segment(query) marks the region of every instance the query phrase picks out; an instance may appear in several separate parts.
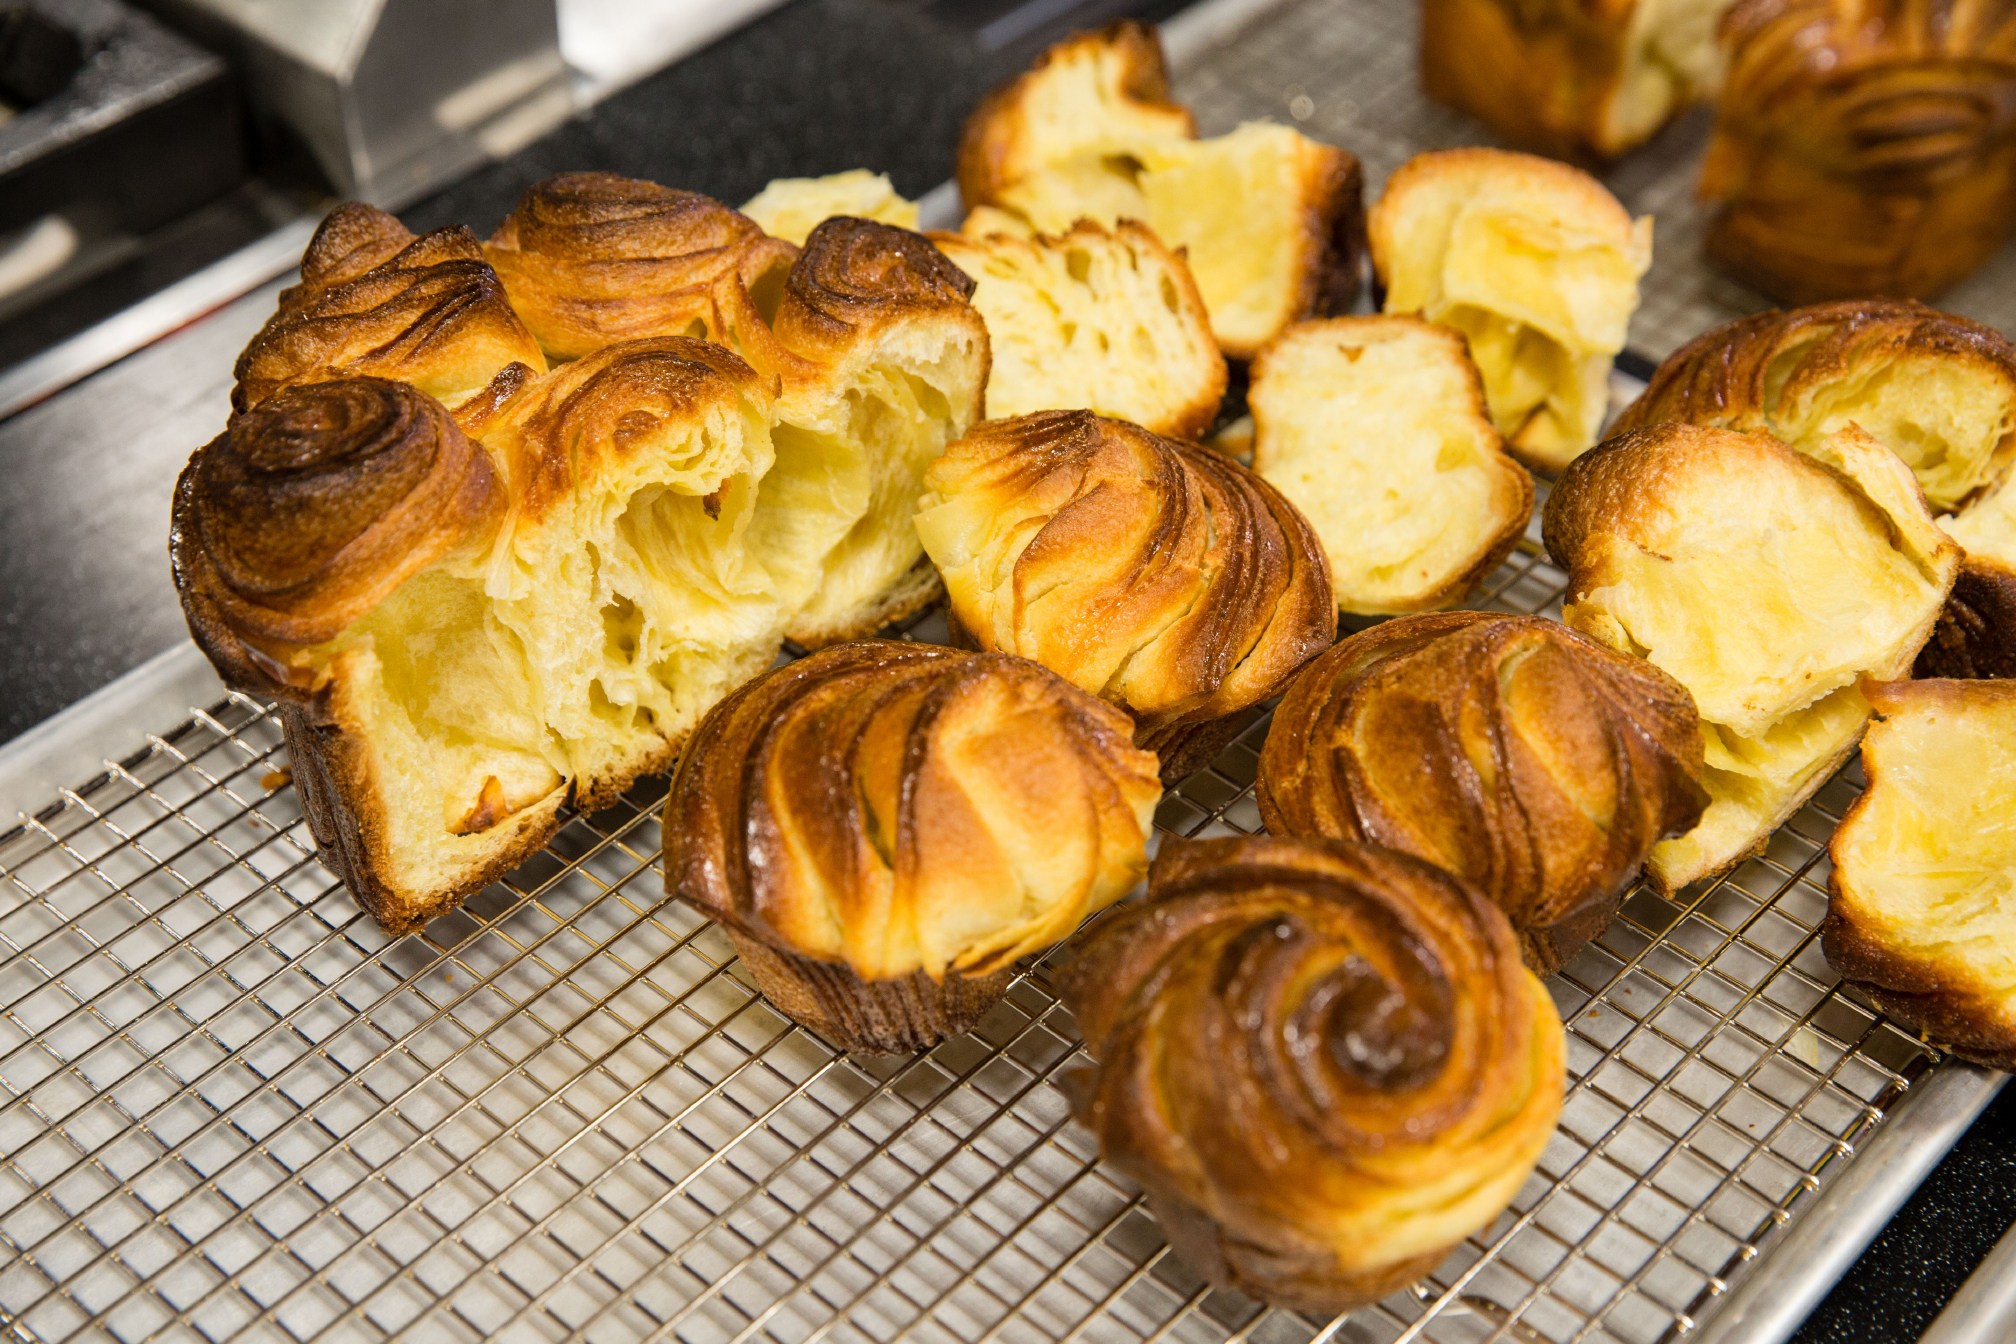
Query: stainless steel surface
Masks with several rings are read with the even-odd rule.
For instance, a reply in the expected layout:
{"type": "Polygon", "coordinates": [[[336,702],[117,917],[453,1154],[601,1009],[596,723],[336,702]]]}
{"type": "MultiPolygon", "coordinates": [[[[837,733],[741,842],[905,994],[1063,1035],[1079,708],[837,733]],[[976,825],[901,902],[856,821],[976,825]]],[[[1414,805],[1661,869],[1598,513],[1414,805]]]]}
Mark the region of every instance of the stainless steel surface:
{"type": "Polygon", "coordinates": [[[572,94],[560,51],[555,0],[149,0],[232,58],[258,110],[282,122],[302,140],[340,194],[381,202],[408,197],[556,124],[572,111],[572,94]]]}
{"type": "MultiPolygon", "coordinates": [[[[1756,1344],[1787,1339],[2008,1081],[2007,1074],[1950,1063],[1912,1089],[1867,1142],[1857,1147],[1845,1169],[1785,1235],[1768,1244],[1756,1265],[1698,1335],[1701,1344],[1756,1344]]],[[[2016,1240],[2006,1238],[2001,1250],[2005,1272],[2016,1268],[2016,1240]]],[[[2016,1338],[2016,1329],[1967,1337],[1983,1344],[2016,1338]]],[[[2011,1284],[2009,1308],[2016,1311],[2016,1284],[2011,1284]]],[[[1990,1268],[1985,1261],[1975,1280],[1990,1268]]],[[[1947,1312],[1961,1305],[1957,1296],[1947,1312]]],[[[1933,1344],[1929,1334],[1919,1344],[1933,1344]]]]}
{"type": "Polygon", "coordinates": [[[2016,1337],[2016,1227],[2012,1227],[1999,1241],[1925,1333],[1918,1344],[2005,1344],[2016,1337]]]}

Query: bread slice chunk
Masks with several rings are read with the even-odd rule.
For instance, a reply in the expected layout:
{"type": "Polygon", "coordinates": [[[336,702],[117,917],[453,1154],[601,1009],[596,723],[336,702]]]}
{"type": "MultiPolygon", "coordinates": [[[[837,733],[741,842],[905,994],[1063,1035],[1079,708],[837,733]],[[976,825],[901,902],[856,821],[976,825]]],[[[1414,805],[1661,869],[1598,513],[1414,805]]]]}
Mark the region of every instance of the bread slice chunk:
{"type": "Polygon", "coordinates": [[[1853,750],[1871,711],[1859,683],[1903,677],[1929,635],[1959,566],[1959,547],[1934,524],[1913,477],[1897,457],[1855,429],[1842,431],[1810,457],[1766,436],[1667,423],[1620,436],[1571,465],[1546,503],[1546,547],[1571,575],[1563,621],[1613,648],[1645,657],[1689,688],[1703,717],[1709,806],[1698,828],[1654,848],[1647,873],[1667,891],[1723,872],[1760,846],[1853,750]]]}
{"type": "Polygon", "coordinates": [[[2016,462],[2016,345],[1990,327],[1907,300],[1856,299],[1746,317],[1704,333],[1666,358],[1643,393],[1611,426],[1612,435],[1667,420],[1769,433],[1798,449],[1821,442],[1846,425],[1855,424],[1909,464],[1935,513],[1963,510],[2016,462]]]}
{"type": "Polygon", "coordinates": [[[1394,173],[1367,219],[1371,253],[1388,313],[1415,313],[1463,332],[1482,377],[1491,414],[1513,453],[1535,469],[1557,472],[1594,443],[1607,409],[1608,375],[1639,302],[1638,283],[1652,261],[1652,220],[1635,220],[1594,177],[1559,162],[1501,150],[1468,148],[1418,154],[1394,173]]]}
{"type": "Polygon", "coordinates": [[[938,248],[976,283],[971,302],[987,322],[992,358],[987,387],[987,414],[1002,419],[1048,409],[1089,409],[1172,437],[1195,438],[1210,427],[1226,388],[1227,372],[1189,268],[1152,231],[1129,219],[1108,228],[1083,219],[1061,235],[1001,233],[933,236],[938,248]]]}
{"type": "Polygon", "coordinates": [[[1535,488],[1527,471],[1509,456],[1486,411],[1482,383],[1460,333],[1410,316],[1370,316],[1300,322],[1270,344],[1253,363],[1248,399],[1254,418],[1253,467],[1303,513],[1323,543],[1339,608],[1356,614],[1393,614],[1458,604],[1513,549],[1531,514],[1535,488]]]}
{"type": "Polygon", "coordinates": [[[1869,786],[1847,813],[1831,841],[1830,909],[1821,934],[1829,964],[1872,998],[1887,1015],[1961,1057],[2002,1070],[2016,1068],[2016,682],[1931,680],[1865,686],[1876,715],[1861,749],[1869,786]]]}
{"type": "Polygon", "coordinates": [[[774,179],[740,208],[769,235],[802,245],[815,227],[829,218],[844,216],[869,219],[914,231],[919,225],[918,203],[899,195],[886,175],[857,169],[819,177],[774,179]]]}
{"type": "Polygon", "coordinates": [[[1188,111],[1170,100],[1159,40],[1145,25],[1129,22],[1068,38],[980,104],[968,121],[960,149],[959,182],[968,211],[988,210],[980,231],[998,230],[997,211],[1040,233],[1061,234],[1083,217],[1109,226],[1124,218],[1144,222],[1171,247],[1184,249],[1220,346],[1229,357],[1248,359],[1293,320],[1345,310],[1357,292],[1362,230],[1362,171],[1356,157],[1282,126],[1252,122],[1213,139],[1198,140],[1188,111]]]}
{"type": "Polygon", "coordinates": [[[2016,677],[2016,473],[2010,473],[1957,513],[1942,520],[1942,527],[1964,548],[1965,558],[1942,618],[1915,669],[1923,677],[2000,678],[2016,677]]]}

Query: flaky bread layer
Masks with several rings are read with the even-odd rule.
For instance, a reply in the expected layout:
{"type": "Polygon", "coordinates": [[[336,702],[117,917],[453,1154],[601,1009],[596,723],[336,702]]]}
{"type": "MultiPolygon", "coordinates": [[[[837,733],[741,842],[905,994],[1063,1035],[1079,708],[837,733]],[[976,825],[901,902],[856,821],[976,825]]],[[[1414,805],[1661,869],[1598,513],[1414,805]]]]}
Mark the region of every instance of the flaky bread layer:
{"type": "Polygon", "coordinates": [[[1278,488],[1307,517],[1324,545],[1340,610],[1364,614],[1398,614],[1457,604],[1513,550],[1530,516],[1535,491],[1529,473],[1510,457],[1486,410],[1482,383],[1460,334],[1410,316],[1337,318],[1297,324],[1268,346],[1252,365],[1248,401],[1255,420],[1253,470],[1278,488]]]}
{"type": "Polygon", "coordinates": [[[1830,844],[1829,912],[1822,928],[1823,948],[1832,967],[1871,996],[1886,1014],[1961,1057],[2004,1070],[2016,1067],[2016,682],[1931,680],[1868,685],[1866,692],[1877,714],[1862,747],[1868,787],[1844,817],[1830,844]]]}

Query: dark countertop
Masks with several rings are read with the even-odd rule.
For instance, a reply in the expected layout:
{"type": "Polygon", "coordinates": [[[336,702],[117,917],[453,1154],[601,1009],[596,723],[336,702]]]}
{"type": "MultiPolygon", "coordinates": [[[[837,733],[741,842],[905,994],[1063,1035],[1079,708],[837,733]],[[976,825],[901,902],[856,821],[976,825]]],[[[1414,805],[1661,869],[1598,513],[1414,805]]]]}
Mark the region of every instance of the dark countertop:
{"type": "MultiPolygon", "coordinates": [[[[460,220],[486,233],[529,183],[558,170],[591,167],[652,178],[739,202],[774,176],[816,174],[864,165],[887,171],[905,194],[918,195],[949,177],[959,121],[980,93],[1027,60],[1029,43],[983,52],[964,27],[902,0],[800,0],[578,117],[508,161],[478,172],[403,212],[416,230],[460,220]]],[[[226,407],[210,390],[179,395],[160,351],[147,349],[92,377],[88,395],[45,401],[0,426],[0,741],[14,736],[186,637],[166,569],[167,502],[174,477],[194,446],[221,428],[226,407]]],[[[2016,1090],[1997,1101],[1799,1333],[1802,1344],[1849,1344],[1914,1339],[2016,1215],[2016,1090]]],[[[266,313],[254,305],[229,309],[185,333],[210,358],[227,365],[266,313]]],[[[1176,9],[1163,3],[1132,6],[1138,12],[1176,9]]]]}

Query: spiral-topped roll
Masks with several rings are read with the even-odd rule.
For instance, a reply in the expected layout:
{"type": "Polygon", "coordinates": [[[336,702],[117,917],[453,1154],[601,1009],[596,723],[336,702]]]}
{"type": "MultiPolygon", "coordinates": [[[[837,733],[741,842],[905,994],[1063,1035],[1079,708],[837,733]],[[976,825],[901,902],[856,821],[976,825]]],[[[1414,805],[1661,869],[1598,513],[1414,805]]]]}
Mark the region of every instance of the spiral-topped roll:
{"type": "Polygon", "coordinates": [[[1153,757],[1132,747],[1126,716],[1026,660],[915,644],[873,641],[833,646],[752,681],[706,716],[683,759],[665,808],[668,889],[726,926],[766,995],[783,1011],[850,1050],[912,1050],[967,1029],[1004,990],[1016,959],[1053,944],[1132,887],[1146,867],[1145,847],[1159,793],[1153,757]]]}
{"type": "Polygon", "coordinates": [[[178,481],[173,507],[170,558],[197,642],[239,683],[275,694],[300,694],[314,678],[300,655],[333,638],[413,576],[456,548],[488,536],[505,509],[505,493],[488,456],[462,433],[439,402],[406,384],[375,378],[356,378],[292,388],[233,416],[226,431],[194,454],[178,481]]]}
{"type": "Polygon", "coordinates": [[[459,225],[416,238],[388,213],[360,203],[347,203],[324,219],[302,259],[302,282],[282,292],[277,310],[237,360],[233,406],[243,411],[286,387],[350,376],[379,376],[409,383],[453,407],[475,396],[512,363],[540,373],[547,367],[539,346],[511,307],[474,234],[459,225]]]}
{"type": "Polygon", "coordinates": [[[1270,831],[1374,843],[1409,853],[1454,872],[1493,900],[1510,919],[1529,965],[1543,975],[1555,971],[1607,925],[1656,842],[1691,829],[1706,807],[1701,723],[1687,689],[1649,663],[1609,650],[1549,619],[1478,612],[1407,616],[1370,628],[1334,646],[1299,675],[1279,707],[1262,754],[1256,796],[1270,831]]]}
{"type": "Polygon", "coordinates": [[[1700,194],[1719,205],[1707,235],[1708,256],[1777,301],[1795,303],[1873,295],[1927,298],[1966,276],[1998,248],[2016,214],[2016,2],[2000,0],[1739,0],[1722,19],[1720,39],[1727,61],[1715,132],[1704,163],[1700,194]]]}
{"type": "Polygon", "coordinates": [[[1185,774],[1215,754],[1229,716],[1278,692],[1295,670],[1332,641],[1336,623],[1327,560],[1308,523],[1276,489],[1225,456],[1085,411],[1042,413],[980,424],[928,470],[917,516],[918,533],[945,582],[955,620],[981,648],[1026,656],[1130,711],[1140,728],[1139,741],[1162,755],[1165,779],[1185,774]]]}
{"type": "Polygon", "coordinates": [[[608,173],[576,171],[546,179],[528,191],[483,249],[515,308],[542,345],[554,358],[574,358],[613,342],[663,335],[697,336],[727,344],[761,365],[749,347],[764,335],[762,316],[749,297],[750,288],[779,281],[798,253],[792,244],[766,236],[755,222],[708,196],[608,173]]]}
{"type": "Polygon", "coordinates": [[[1708,331],[1666,358],[1641,396],[1609,428],[1612,436],[1668,421],[1771,434],[1806,451],[1853,422],[1910,465],[1936,511],[1955,510],[2001,476],[2016,456],[2016,345],[1990,327],[1907,300],[1855,299],[1751,316],[1708,331]]]}
{"type": "Polygon", "coordinates": [[[1057,979],[1097,1064],[1077,1080],[1077,1114],[1098,1136],[1105,1158],[1140,1183],[1173,1246],[1192,1267],[1217,1282],[1281,1305],[1331,1314],[1374,1301],[1428,1272],[1455,1244],[1489,1224],[1517,1193],[1546,1144],[1563,1101],[1563,1028],[1546,990],[1521,963],[1511,929],[1490,901],[1439,869],[1411,857],[1364,845],[1254,837],[1166,844],[1151,870],[1149,899],[1110,918],[1093,931],[1057,979]]]}

